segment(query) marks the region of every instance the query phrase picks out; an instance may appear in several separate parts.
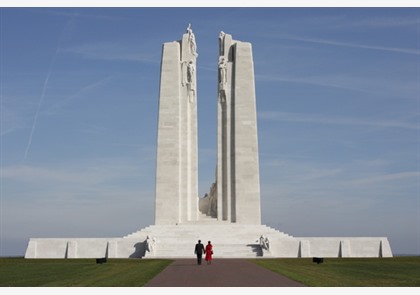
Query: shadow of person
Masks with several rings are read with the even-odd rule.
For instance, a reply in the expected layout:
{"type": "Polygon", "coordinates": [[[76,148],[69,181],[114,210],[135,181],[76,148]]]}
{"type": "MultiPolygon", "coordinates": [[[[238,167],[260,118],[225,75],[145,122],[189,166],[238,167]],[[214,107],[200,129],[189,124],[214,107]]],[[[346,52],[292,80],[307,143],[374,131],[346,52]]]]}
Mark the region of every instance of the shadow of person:
{"type": "Polygon", "coordinates": [[[142,242],[140,242],[135,244],[134,246],[135,250],[134,251],[129,257],[130,258],[141,258],[145,256],[146,248],[146,241],[142,242]]]}
{"type": "Polygon", "coordinates": [[[247,247],[251,247],[253,253],[256,253],[257,258],[258,257],[263,256],[263,251],[260,245],[258,244],[247,244],[247,247]]]}

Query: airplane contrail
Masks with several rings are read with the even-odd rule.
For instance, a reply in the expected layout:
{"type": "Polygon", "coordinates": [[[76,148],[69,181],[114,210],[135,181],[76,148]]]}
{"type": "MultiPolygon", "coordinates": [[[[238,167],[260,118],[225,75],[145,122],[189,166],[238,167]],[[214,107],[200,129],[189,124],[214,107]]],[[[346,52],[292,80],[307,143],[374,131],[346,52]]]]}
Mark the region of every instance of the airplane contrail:
{"type": "Polygon", "coordinates": [[[25,152],[24,156],[24,160],[26,160],[32,143],[32,140],[36,125],[39,114],[45,95],[49,79],[51,75],[53,66],[55,62],[55,58],[57,54],[57,51],[54,56],[54,57],[53,61],[46,78],[44,82],[42,93],[38,104],[37,110],[35,114],[30,134],[27,146],[25,152]]]}
{"type": "Polygon", "coordinates": [[[39,114],[43,103],[48,85],[49,80],[53,70],[57,57],[58,53],[60,49],[63,38],[66,30],[69,25],[72,21],[74,17],[69,21],[67,22],[63,29],[58,42],[57,47],[52,59],[51,64],[44,82],[41,95],[36,112],[34,118],[32,125],[31,131],[29,137],[28,143],[25,152],[24,157],[24,161],[26,160],[32,144],[32,140],[36,126],[39,114]]]}

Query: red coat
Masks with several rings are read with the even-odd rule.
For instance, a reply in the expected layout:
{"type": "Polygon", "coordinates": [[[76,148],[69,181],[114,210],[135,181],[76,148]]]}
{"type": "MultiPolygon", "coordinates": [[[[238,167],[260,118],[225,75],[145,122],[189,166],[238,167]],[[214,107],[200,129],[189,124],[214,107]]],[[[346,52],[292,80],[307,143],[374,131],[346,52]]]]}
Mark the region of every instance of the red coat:
{"type": "Polygon", "coordinates": [[[212,260],[212,253],[213,255],[212,247],[214,247],[210,244],[208,244],[207,246],[206,244],[205,253],[205,260],[207,261],[212,260]]]}

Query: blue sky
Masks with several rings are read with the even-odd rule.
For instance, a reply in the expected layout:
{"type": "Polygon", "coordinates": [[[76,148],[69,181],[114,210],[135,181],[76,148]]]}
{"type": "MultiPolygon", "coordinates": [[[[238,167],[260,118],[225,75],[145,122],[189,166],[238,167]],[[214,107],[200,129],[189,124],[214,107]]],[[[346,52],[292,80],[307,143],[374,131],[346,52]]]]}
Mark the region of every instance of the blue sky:
{"type": "Polygon", "coordinates": [[[30,237],[122,237],[154,223],[154,197],[159,75],[162,43],[180,39],[190,22],[195,33],[198,49],[197,69],[199,148],[199,194],[204,196],[213,181],[216,162],[217,74],[218,35],[221,30],[232,35],[234,39],[252,43],[255,69],[259,139],[262,223],[294,236],[388,236],[394,254],[420,254],[420,8],[288,8],[284,7],[270,8],[69,8],[4,8],[0,10],[0,53],[1,139],[0,256],[23,255],[30,237]]]}

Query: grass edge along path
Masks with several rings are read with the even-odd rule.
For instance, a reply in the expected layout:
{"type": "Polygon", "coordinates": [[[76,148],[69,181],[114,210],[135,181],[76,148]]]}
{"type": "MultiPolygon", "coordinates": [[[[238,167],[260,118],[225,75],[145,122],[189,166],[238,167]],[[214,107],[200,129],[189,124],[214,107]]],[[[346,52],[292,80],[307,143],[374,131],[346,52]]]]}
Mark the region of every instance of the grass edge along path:
{"type": "MultiPolygon", "coordinates": [[[[171,264],[174,260],[162,259],[108,259],[107,263],[97,264],[95,259],[35,259],[13,258],[0,258],[0,287],[141,287],[171,264]]],[[[420,287],[420,256],[410,256],[408,257],[380,258],[325,258],[324,263],[318,264],[312,262],[312,258],[247,259],[250,261],[294,280],[300,282],[309,287],[420,287]]]]}
{"type": "Polygon", "coordinates": [[[249,261],[278,273],[298,282],[302,283],[309,287],[420,287],[420,256],[412,256],[402,257],[384,258],[325,258],[323,263],[319,264],[312,262],[312,258],[299,258],[253,259],[249,261]]]}

